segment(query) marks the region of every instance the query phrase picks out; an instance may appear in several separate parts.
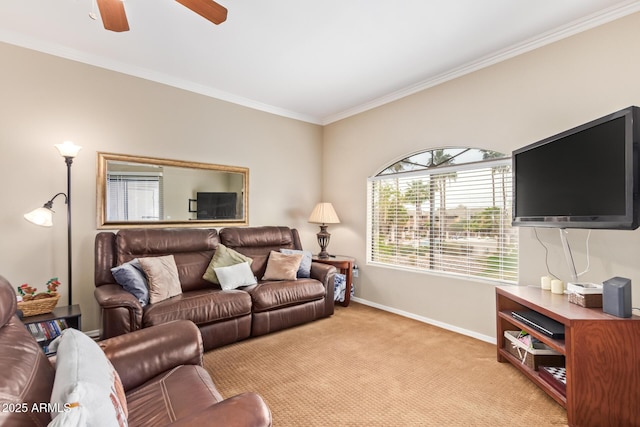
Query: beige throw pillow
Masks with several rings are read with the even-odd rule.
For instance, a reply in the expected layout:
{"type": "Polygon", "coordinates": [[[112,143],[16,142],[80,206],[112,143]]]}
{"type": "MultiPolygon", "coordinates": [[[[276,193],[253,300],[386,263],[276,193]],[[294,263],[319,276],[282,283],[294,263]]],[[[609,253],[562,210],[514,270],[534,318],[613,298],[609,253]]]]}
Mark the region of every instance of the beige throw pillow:
{"type": "Polygon", "coordinates": [[[222,244],[219,244],[203,276],[204,279],[215,284],[220,284],[220,282],[215,271],[215,268],[226,267],[245,262],[250,264],[254,261],[252,259],[232,249],[228,248],[222,244]]]}
{"type": "Polygon", "coordinates": [[[296,280],[297,276],[297,272],[300,266],[304,254],[285,254],[275,251],[271,251],[269,257],[266,270],[262,280],[296,280]]]}
{"type": "Polygon", "coordinates": [[[149,288],[150,304],[162,301],[182,293],[177,267],[173,255],[158,257],[140,257],[139,261],[147,277],[149,288]]]}

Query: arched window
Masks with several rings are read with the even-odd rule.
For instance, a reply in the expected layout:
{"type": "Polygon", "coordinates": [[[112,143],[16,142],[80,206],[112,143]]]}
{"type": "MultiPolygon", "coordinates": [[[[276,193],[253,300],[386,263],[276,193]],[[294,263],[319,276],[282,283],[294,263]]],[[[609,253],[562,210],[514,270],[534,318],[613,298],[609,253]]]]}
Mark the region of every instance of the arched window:
{"type": "Polygon", "coordinates": [[[517,230],[511,228],[511,158],[501,153],[466,147],[454,147],[429,150],[414,154],[388,166],[375,176],[368,179],[368,250],[367,261],[372,264],[494,280],[512,283],[517,282],[518,239],[517,230]]]}

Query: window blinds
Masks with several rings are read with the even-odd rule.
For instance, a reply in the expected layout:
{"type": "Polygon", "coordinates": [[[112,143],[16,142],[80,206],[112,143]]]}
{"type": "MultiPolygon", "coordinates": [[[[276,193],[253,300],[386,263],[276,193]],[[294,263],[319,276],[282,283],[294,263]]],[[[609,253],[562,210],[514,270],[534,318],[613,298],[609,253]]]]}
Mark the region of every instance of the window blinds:
{"type": "Polygon", "coordinates": [[[511,159],[499,159],[375,177],[368,179],[368,262],[378,264],[509,282],[517,282],[517,254],[518,240],[517,230],[511,228],[511,159]]]}
{"type": "Polygon", "coordinates": [[[162,177],[160,173],[156,174],[128,172],[121,173],[109,173],[107,181],[107,192],[109,196],[107,200],[107,221],[136,221],[159,220],[163,218],[162,207],[162,190],[161,192],[162,177]]]}

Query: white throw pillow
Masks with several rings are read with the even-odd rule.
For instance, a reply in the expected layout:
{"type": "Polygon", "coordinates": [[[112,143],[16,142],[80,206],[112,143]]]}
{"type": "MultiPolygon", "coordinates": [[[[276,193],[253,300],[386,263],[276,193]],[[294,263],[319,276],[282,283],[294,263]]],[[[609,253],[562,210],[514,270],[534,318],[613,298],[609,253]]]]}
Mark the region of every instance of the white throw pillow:
{"type": "Polygon", "coordinates": [[[223,290],[229,290],[244,286],[253,285],[257,283],[257,281],[250,267],[249,262],[242,262],[234,265],[223,267],[217,267],[214,269],[217,277],[223,290]]]}
{"type": "Polygon", "coordinates": [[[61,412],[51,414],[53,419],[49,426],[71,427],[77,426],[109,427],[113,426],[126,427],[128,413],[125,394],[120,378],[113,366],[96,342],[83,333],[75,329],[65,329],[57,343],[56,372],[51,398],[52,407],[60,408],[61,412]]]}

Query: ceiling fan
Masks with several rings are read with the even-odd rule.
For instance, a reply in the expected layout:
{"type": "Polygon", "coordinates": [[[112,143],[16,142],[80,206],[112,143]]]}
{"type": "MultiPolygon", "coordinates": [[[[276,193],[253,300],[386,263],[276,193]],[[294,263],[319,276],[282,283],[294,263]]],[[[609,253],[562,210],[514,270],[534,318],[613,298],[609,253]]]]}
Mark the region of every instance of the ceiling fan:
{"type": "MultiPolygon", "coordinates": [[[[105,29],[116,32],[130,31],[124,7],[123,0],[97,0],[98,6],[103,23],[105,29]]],[[[214,1],[210,0],[175,0],[179,3],[217,25],[225,21],[227,17],[227,9],[214,1]]]]}

